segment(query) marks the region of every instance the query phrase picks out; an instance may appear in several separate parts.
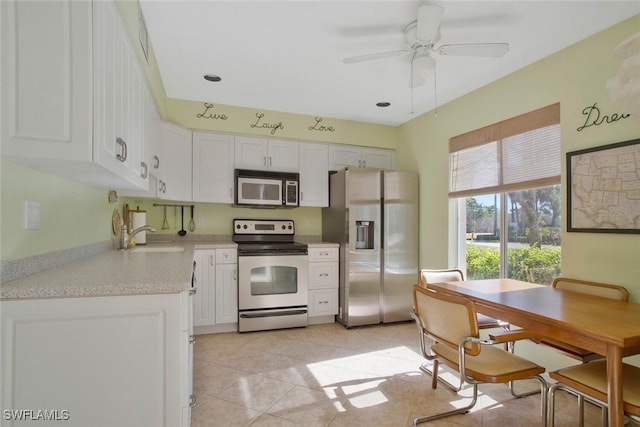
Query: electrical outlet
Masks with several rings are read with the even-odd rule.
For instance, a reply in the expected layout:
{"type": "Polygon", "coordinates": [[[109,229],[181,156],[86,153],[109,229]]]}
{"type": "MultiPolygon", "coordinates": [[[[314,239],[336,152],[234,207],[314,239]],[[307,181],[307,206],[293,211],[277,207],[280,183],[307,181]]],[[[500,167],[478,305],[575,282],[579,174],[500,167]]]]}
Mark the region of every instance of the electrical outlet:
{"type": "Polygon", "coordinates": [[[205,222],[205,220],[204,216],[199,216],[198,219],[198,226],[204,226],[205,222]]]}
{"type": "Polygon", "coordinates": [[[310,228],[311,226],[311,220],[309,219],[305,219],[305,220],[304,224],[305,228],[310,228]]]}

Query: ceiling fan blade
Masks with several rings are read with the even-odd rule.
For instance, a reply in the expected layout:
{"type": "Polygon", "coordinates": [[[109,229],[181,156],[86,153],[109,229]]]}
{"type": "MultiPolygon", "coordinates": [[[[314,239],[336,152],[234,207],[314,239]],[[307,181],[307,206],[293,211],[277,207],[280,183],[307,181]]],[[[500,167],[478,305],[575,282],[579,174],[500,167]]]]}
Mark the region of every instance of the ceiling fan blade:
{"type": "Polygon", "coordinates": [[[436,49],[438,53],[442,55],[461,56],[501,57],[509,51],[509,43],[472,43],[470,44],[456,44],[442,45],[436,49]]]}
{"type": "Polygon", "coordinates": [[[417,40],[425,43],[433,41],[435,39],[438,32],[442,17],[444,13],[444,8],[436,5],[426,4],[419,7],[418,11],[417,30],[417,34],[416,36],[417,40]]]}
{"type": "Polygon", "coordinates": [[[343,63],[348,64],[373,60],[382,59],[384,58],[401,56],[407,54],[411,52],[410,50],[396,50],[394,51],[390,51],[371,54],[362,55],[358,56],[350,57],[343,59],[343,63]]]}

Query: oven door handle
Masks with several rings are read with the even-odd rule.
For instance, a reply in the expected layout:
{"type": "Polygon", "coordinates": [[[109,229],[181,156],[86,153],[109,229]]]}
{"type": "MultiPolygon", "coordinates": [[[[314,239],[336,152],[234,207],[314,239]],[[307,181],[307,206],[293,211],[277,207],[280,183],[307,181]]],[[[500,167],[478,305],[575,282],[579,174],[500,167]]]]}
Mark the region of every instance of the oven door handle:
{"type": "Polygon", "coordinates": [[[240,314],[240,318],[256,318],[269,317],[280,316],[295,315],[306,314],[307,310],[302,309],[300,310],[278,311],[263,312],[257,313],[244,313],[240,314]]]}

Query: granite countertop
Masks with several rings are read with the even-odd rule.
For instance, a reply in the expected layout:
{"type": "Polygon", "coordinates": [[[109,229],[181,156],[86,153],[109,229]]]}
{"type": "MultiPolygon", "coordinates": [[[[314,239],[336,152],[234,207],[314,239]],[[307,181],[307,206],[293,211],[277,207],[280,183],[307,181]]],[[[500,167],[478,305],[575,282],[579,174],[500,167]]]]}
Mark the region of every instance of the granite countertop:
{"type": "Polygon", "coordinates": [[[206,242],[165,243],[150,243],[143,247],[151,249],[164,246],[181,247],[184,251],[164,252],[140,252],[135,250],[141,247],[132,248],[126,251],[112,250],[78,261],[72,262],[22,278],[4,283],[0,288],[0,299],[5,300],[14,299],[76,297],[84,297],[178,293],[185,291],[190,287],[194,253],[194,249],[235,248],[236,244],[231,241],[206,242]]]}

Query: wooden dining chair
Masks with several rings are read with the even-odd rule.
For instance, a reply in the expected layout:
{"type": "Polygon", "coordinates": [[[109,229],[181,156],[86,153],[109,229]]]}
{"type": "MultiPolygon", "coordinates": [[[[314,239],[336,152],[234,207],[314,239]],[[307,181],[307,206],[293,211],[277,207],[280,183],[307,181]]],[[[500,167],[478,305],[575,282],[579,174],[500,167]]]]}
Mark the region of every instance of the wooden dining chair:
{"type": "Polygon", "coordinates": [[[490,335],[489,339],[480,339],[475,304],[469,299],[435,292],[419,285],[413,285],[413,296],[415,313],[422,326],[422,333],[433,341],[428,351],[434,356],[432,386],[435,390],[438,382],[437,373],[440,362],[459,373],[461,384],[467,383],[473,386],[473,394],[471,402],[466,406],[442,413],[426,416],[418,417],[413,420],[413,425],[467,412],[476,405],[478,394],[478,385],[482,383],[507,383],[511,388],[513,381],[524,379],[537,379],[540,383],[540,390],[516,395],[520,397],[541,392],[541,406],[544,425],[546,421],[546,397],[547,385],[541,374],[545,372],[545,368],[496,346],[511,340],[539,338],[527,330],[505,331],[490,335]]]}
{"type": "MultiPolygon", "coordinates": [[[[419,271],[418,284],[426,289],[430,283],[436,283],[462,281],[464,280],[464,274],[461,269],[454,268],[450,269],[423,269],[419,271]]],[[[479,329],[489,329],[498,328],[509,329],[509,324],[485,315],[477,314],[478,325],[479,329]]],[[[430,361],[433,360],[433,354],[430,354],[429,349],[431,341],[423,335],[421,326],[415,315],[413,310],[411,316],[416,321],[419,335],[421,352],[424,358],[430,361]]],[[[462,385],[455,385],[442,378],[439,378],[441,382],[455,391],[459,391],[462,385]]],[[[422,371],[430,375],[434,375],[429,364],[426,362],[419,367],[422,371]]],[[[510,343],[505,343],[505,348],[509,347],[510,343]]]]}
{"type": "MultiPolygon", "coordinates": [[[[607,368],[605,359],[573,366],[555,371],[549,372],[549,376],[557,382],[550,387],[548,393],[548,426],[553,427],[555,415],[555,394],[557,390],[563,390],[575,395],[600,407],[602,411],[602,425],[606,426],[608,421],[607,398],[607,368]]],[[[640,368],[629,364],[623,363],[622,379],[623,383],[623,409],[626,415],[637,423],[640,423],[640,368]]],[[[584,425],[584,409],[580,405],[579,414],[579,427],[584,425]]]]}
{"type": "MultiPolygon", "coordinates": [[[[428,283],[437,283],[457,281],[464,281],[464,274],[461,269],[454,268],[450,269],[422,269],[419,273],[419,283],[420,285],[428,288],[428,283]]],[[[493,318],[482,314],[478,314],[478,327],[481,329],[486,329],[499,328],[508,329],[509,325],[508,323],[493,318]]]]}
{"type": "MultiPolygon", "coordinates": [[[[552,285],[554,288],[618,300],[623,301],[628,301],[629,295],[627,289],[621,286],[588,281],[563,277],[559,277],[554,280],[552,285]]],[[[553,348],[570,357],[584,363],[604,357],[585,349],[558,341],[553,339],[543,338],[540,343],[553,348]]]]}

